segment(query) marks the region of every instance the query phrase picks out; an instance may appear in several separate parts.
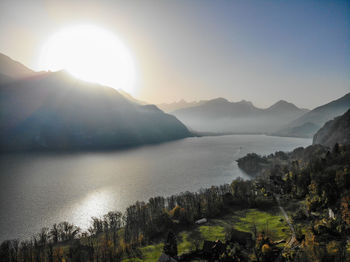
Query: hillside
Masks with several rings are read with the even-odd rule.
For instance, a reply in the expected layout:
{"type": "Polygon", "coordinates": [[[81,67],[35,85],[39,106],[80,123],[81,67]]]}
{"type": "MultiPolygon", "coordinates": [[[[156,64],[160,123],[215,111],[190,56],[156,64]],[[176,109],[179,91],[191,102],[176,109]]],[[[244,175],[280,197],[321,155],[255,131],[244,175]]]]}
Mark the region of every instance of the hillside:
{"type": "Polygon", "coordinates": [[[344,96],[338,99],[324,105],[318,107],[303,115],[297,119],[289,123],[283,128],[277,132],[275,132],[275,135],[287,136],[312,137],[320,127],[330,120],[345,113],[350,107],[350,92],[344,96]]]}
{"type": "Polygon", "coordinates": [[[118,89],[118,92],[127,99],[132,102],[139,105],[148,105],[149,103],[139,100],[135,98],[130,94],[122,89],[118,89]]]}
{"type": "Polygon", "coordinates": [[[140,106],[127,100],[115,89],[77,80],[66,73],[62,72],[48,73],[27,79],[23,79],[0,86],[0,145],[2,150],[22,150],[43,149],[48,150],[93,149],[116,148],[149,143],[154,143],[183,138],[191,135],[187,128],[173,116],[164,113],[154,106],[140,106]]]}
{"type": "Polygon", "coordinates": [[[0,73],[0,85],[8,83],[14,80],[14,79],[4,74],[0,73]]]}
{"type": "Polygon", "coordinates": [[[327,146],[332,147],[337,143],[342,144],[350,144],[350,109],[343,115],[338,117],[333,120],[329,121],[314,135],[313,140],[313,144],[319,144],[327,146]]]}
{"type": "Polygon", "coordinates": [[[197,131],[208,132],[229,132],[252,133],[263,133],[275,131],[290,121],[295,119],[304,114],[307,110],[298,108],[295,105],[282,100],[278,102],[266,109],[256,108],[251,102],[243,100],[239,102],[231,102],[223,98],[218,98],[203,102],[199,105],[194,106],[177,110],[172,113],[190,128],[197,131]]]}
{"type": "MultiPolygon", "coordinates": [[[[4,77],[13,78],[21,78],[33,76],[37,73],[26,67],[22,64],[18,62],[13,60],[9,57],[1,53],[0,54],[0,80],[4,77]]],[[[3,81],[0,81],[0,85],[1,83],[3,81]]]]}

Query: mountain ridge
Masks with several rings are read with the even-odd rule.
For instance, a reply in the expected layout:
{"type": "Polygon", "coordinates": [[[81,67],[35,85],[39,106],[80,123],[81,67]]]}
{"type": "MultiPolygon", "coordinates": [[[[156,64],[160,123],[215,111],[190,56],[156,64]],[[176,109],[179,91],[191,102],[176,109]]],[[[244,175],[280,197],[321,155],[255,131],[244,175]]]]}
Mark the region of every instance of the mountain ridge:
{"type": "Polygon", "coordinates": [[[274,133],[277,135],[286,136],[291,136],[312,137],[318,129],[322,126],[328,121],[332,119],[345,113],[350,107],[350,93],[348,93],[343,96],[339,98],[325,104],[317,107],[309,112],[298,118],[290,122],[283,128],[274,133]],[[307,130],[302,131],[298,130],[307,124],[314,127],[307,130]]]}
{"type": "Polygon", "coordinates": [[[163,142],[193,136],[184,125],[172,115],[166,114],[155,107],[140,106],[128,100],[113,88],[78,80],[63,71],[59,71],[25,79],[17,80],[0,86],[0,141],[1,149],[5,151],[28,150],[36,150],[111,149],[146,144],[163,142]]]}
{"type": "Polygon", "coordinates": [[[182,109],[191,107],[199,105],[205,102],[205,100],[195,101],[187,102],[187,101],[183,99],[179,100],[179,101],[171,103],[161,103],[157,104],[158,107],[165,112],[170,113],[179,109],[182,109]]]}
{"type": "Polygon", "coordinates": [[[0,53],[0,72],[1,74],[10,78],[23,78],[33,76],[39,73],[30,69],[19,62],[14,60],[8,56],[4,54],[0,53]]]}
{"type": "Polygon", "coordinates": [[[262,133],[271,132],[291,120],[293,120],[305,113],[307,110],[298,108],[294,104],[281,100],[269,107],[264,109],[256,107],[252,102],[244,100],[236,102],[231,102],[224,98],[220,97],[206,101],[199,105],[181,109],[171,112],[190,128],[197,131],[208,132],[233,132],[262,133]]]}
{"type": "Polygon", "coordinates": [[[303,110],[305,112],[311,111],[310,110],[302,108],[297,107],[296,105],[292,103],[285,100],[280,100],[273,104],[269,107],[264,110],[268,111],[281,110],[281,109],[285,110],[287,109],[296,111],[303,110]]]}

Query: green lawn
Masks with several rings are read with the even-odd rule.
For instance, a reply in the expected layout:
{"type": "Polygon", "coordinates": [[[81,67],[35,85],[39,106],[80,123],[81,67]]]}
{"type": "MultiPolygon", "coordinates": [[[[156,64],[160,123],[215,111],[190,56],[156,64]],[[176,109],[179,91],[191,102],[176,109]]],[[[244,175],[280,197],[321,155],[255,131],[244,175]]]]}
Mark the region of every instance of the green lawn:
{"type": "MultiPolygon", "coordinates": [[[[201,247],[204,240],[214,241],[218,239],[225,240],[225,231],[231,227],[233,227],[238,230],[251,233],[254,223],[259,231],[266,231],[273,240],[288,239],[290,236],[290,230],[282,215],[268,212],[260,211],[256,209],[248,209],[244,210],[241,210],[225,216],[219,219],[211,219],[205,224],[201,226],[194,225],[191,229],[182,231],[177,234],[178,252],[179,254],[195,250],[196,242],[201,247]]],[[[160,243],[140,248],[143,256],[142,262],[143,261],[157,261],[161,254],[163,249],[163,243],[160,243]]],[[[127,259],[126,261],[141,261],[140,259],[127,259]]]]}
{"type": "Polygon", "coordinates": [[[263,231],[266,233],[274,240],[286,239],[290,237],[291,234],[290,229],[284,218],[282,214],[274,214],[267,212],[260,211],[255,209],[250,209],[246,210],[235,212],[236,219],[237,217],[237,221],[234,225],[234,228],[241,231],[250,232],[252,231],[252,226],[253,228],[254,224],[259,232],[263,231]]]}
{"type": "Polygon", "coordinates": [[[142,259],[138,258],[134,258],[124,259],[123,262],[135,262],[146,261],[150,262],[153,261],[157,261],[161,254],[163,249],[163,243],[159,243],[159,244],[145,246],[145,247],[140,248],[140,250],[142,253],[142,259]]]}
{"type": "Polygon", "coordinates": [[[143,260],[146,261],[157,261],[161,254],[163,250],[163,243],[160,243],[156,245],[152,245],[141,248],[141,251],[143,255],[143,260]]]}

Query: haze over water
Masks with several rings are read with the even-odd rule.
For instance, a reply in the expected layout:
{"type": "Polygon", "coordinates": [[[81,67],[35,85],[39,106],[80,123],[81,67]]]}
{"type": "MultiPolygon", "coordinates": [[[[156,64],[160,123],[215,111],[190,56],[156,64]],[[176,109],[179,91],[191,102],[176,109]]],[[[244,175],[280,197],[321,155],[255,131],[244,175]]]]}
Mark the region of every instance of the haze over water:
{"type": "Polygon", "coordinates": [[[233,135],[225,136],[190,138],[162,144],[145,146],[127,150],[103,152],[65,153],[5,154],[0,156],[0,209],[7,212],[0,215],[0,240],[15,238],[28,238],[45,226],[50,226],[55,223],[68,220],[86,230],[92,216],[99,217],[113,210],[123,211],[129,205],[138,200],[145,201],[154,196],[166,196],[186,191],[197,191],[201,188],[228,183],[239,176],[245,179],[250,179],[238,167],[235,160],[251,152],[262,154],[268,154],[278,150],[289,151],[300,146],[307,146],[311,144],[311,139],[276,137],[258,135],[233,135]]]}

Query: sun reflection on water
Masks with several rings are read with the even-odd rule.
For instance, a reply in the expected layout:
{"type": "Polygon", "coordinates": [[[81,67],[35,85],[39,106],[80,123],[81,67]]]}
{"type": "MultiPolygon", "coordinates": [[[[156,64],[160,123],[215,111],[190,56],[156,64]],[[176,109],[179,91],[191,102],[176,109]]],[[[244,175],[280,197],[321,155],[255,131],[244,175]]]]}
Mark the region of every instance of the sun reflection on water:
{"type": "Polygon", "coordinates": [[[111,190],[97,190],[90,193],[83,198],[74,205],[72,207],[72,213],[71,217],[73,221],[83,229],[87,229],[90,225],[91,217],[101,217],[110,211],[113,203],[112,199],[113,199],[111,190]]]}

